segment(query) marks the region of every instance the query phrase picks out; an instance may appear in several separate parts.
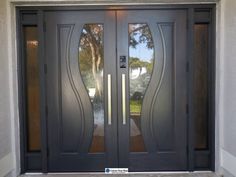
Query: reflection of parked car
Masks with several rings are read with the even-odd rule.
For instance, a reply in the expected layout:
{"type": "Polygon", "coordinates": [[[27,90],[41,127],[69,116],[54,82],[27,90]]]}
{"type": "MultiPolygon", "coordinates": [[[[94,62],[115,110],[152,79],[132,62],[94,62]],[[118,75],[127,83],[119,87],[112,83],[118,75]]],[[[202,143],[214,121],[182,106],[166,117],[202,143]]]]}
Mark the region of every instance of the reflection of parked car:
{"type": "Polygon", "coordinates": [[[144,97],[143,96],[141,92],[136,92],[132,95],[131,99],[134,100],[140,100],[144,97]]]}

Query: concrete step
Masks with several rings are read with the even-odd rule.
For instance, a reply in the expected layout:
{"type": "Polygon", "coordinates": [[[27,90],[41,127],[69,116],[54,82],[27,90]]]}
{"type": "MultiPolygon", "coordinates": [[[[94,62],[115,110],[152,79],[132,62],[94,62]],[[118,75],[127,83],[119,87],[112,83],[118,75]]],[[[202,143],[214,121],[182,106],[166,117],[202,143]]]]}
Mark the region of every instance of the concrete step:
{"type": "Polygon", "coordinates": [[[216,173],[208,172],[197,172],[189,173],[191,172],[181,173],[182,172],[176,173],[160,173],[156,172],[158,173],[137,173],[119,174],[113,174],[95,173],[82,174],[70,173],[64,173],[52,174],[54,173],[46,174],[26,174],[19,176],[22,177],[220,177],[215,174],[216,173]]]}

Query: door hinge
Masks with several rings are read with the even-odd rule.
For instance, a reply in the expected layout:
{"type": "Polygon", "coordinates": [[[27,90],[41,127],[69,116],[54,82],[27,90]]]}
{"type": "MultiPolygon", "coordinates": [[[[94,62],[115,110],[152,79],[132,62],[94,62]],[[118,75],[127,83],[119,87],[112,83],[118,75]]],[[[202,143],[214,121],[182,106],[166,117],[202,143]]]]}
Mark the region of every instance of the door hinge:
{"type": "Polygon", "coordinates": [[[189,18],[187,18],[186,24],[186,28],[188,31],[189,27],[189,18]]]}
{"type": "Polygon", "coordinates": [[[45,109],[45,114],[47,118],[48,115],[48,106],[46,106],[45,109]]]}
{"type": "Polygon", "coordinates": [[[44,64],[44,73],[47,74],[47,64],[44,64]]]}
{"type": "Polygon", "coordinates": [[[188,146],[187,145],[186,148],[186,152],[188,156],[189,150],[188,146]]]}
{"type": "Polygon", "coordinates": [[[43,31],[46,32],[46,22],[44,20],[43,25],[43,31]]]}
{"type": "Polygon", "coordinates": [[[189,62],[186,62],[186,72],[189,72],[189,62]]]}
{"type": "Polygon", "coordinates": [[[49,156],[49,148],[47,148],[47,156],[49,156]]]}
{"type": "Polygon", "coordinates": [[[189,106],[190,105],[186,104],[186,114],[189,114],[189,106]]]}

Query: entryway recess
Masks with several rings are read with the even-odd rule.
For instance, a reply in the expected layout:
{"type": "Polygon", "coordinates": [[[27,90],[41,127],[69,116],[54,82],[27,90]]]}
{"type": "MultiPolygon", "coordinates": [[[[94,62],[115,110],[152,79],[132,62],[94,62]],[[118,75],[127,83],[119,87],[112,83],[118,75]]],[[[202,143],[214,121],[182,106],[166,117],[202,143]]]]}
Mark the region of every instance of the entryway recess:
{"type": "Polygon", "coordinates": [[[21,120],[21,148],[22,172],[29,171],[56,172],[92,172],[103,171],[107,168],[127,168],[131,171],[175,171],[214,170],[214,40],[214,29],[215,5],[210,5],[185,6],[129,7],[78,8],[54,7],[17,7],[18,16],[19,52],[19,73],[21,77],[19,80],[21,120]]]}

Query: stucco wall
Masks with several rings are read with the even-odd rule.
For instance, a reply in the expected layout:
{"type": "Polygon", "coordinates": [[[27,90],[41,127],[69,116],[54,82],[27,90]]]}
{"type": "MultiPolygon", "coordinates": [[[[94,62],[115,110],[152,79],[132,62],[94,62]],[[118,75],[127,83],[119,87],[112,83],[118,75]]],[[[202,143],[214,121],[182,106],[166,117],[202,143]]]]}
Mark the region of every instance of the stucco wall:
{"type": "MultiPolygon", "coordinates": [[[[19,144],[18,113],[17,84],[16,49],[14,6],[15,4],[22,5],[33,4],[38,5],[42,4],[49,5],[53,5],[54,3],[63,4],[82,4],[87,3],[91,4],[96,3],[101,3],[105,4],[114,3],[153,3],[196,3],[217,2],[217,0],[118,0],[104,0],[100,1],[88,0],[76,0],[72,1],[60,0],[0,0],[0,176],[4,176],[10,171],[14,169],[17,175],[19,172],[19,144]]],[[[217,42],[216,93],[216,169],[219,170],[221,166],[223,168],[222,173],[224,173],[226,177],[230,175],[236,176],[236,108],[236,32],[236,0],[221,0],[217,8],[218,17],[217,24],[217,42]]],[[[12,173],[13,177],[15,173],[12,173]]]]}
{"type": "Polygon", "coordinates": [[[225,3],[225,20],[224,25],[225,29],[224,52],[224,84],[223,82],[224,90],[224,116],[223,114],[224,120],[224,134],[225,138],[224,141],[223,148],[229,152],[233,155],[236,156],[236,11],[235,13],[236,5],[236,1],[234,0],[226,0],[225,3]]]}
{"type": "Polygon", "coordinates": [[[223,54],[221,59],[223,64],[223,68],[222,93],[223,91],[222,100],[223,106],[222,110],[223,110],[221,119],[222,119],[222,137],[221,150],[221,165],[224,169],[223,171],[228,170],[225,174],[226,177],[231,173],[232,175],[236,176],[236,10],[235,12],[236,6],[236,0],[224,0],[222,5],[223,9],[223,21],[222,25],[223,27],[224,33],[222,37],[223,38],[222,42],[223,54]]]}
{"type": "MultiPolygon", "coordinates": [[[[0,59],[0,84],[1,82],[0,101],[1,99],[0,106],[1,108],[0,113],[1,117],[0,122],[0,137],[1,141],[0,148],[0,158],[1,158],[11,151],[10,134],[9,135],[10,130],[10,126],[9,105],[9,84],[8,67],[5,66],[8,66],[7,43],[7,36],[5,35],[1,35],[0,38],[0,54],[1,52],[0,59]]],[[[0,1],[0,33],[2,34],[6,34],[6,29],[7,31],[6,25],[6,21],[4,17],[6,13],[6,4],[4,1],[0,1]]]]}
{"type": "Polygon", "coordinates": [[[5,0],[1,1],[0,2],[0,176],[2,176],[8,173],[13,169],[13,165],[12,142],[11,120],[10,95],[10,90],[9,79],[10,81],[9,72],[9,57],[8,52],[7,21],[7,9],[7,5],[5,0]]]}

